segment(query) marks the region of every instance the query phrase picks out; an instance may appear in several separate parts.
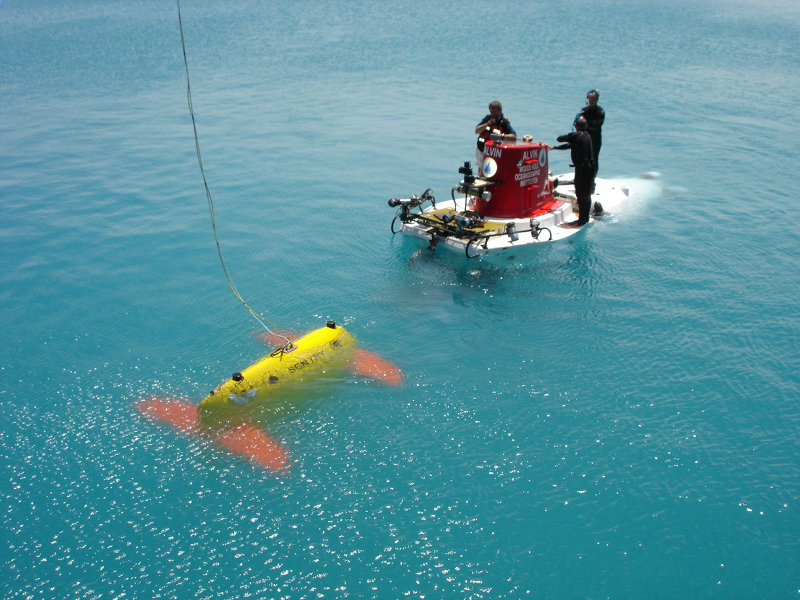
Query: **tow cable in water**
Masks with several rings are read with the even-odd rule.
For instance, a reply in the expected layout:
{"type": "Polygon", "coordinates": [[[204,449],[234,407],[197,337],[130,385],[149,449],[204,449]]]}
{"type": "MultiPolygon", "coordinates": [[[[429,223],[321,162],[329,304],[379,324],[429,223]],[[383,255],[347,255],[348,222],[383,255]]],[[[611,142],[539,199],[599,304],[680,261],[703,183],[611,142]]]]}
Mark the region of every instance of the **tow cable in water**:
{"type": "Polygon", "coordinates": [[[275,352],[289,352],[293,347],[290,339],[280,334],[273,332],[266,323],[266,319],[255,311],[249,305],[242,297],[234,284],[224,261],[216,227],[215,212],[212,196],[204,170],[201,155],[195,116],[193,111],[189,73],[180,5],[180,0],[177,0],[178,18],[187,84],[187,101],[193,127],[196,155],[202,177],[211,217],[212,228],[221,265],[229,286],[234,294],[261,326],[270,334],[286,341],[285,345],[280,348],[275,352]]]}

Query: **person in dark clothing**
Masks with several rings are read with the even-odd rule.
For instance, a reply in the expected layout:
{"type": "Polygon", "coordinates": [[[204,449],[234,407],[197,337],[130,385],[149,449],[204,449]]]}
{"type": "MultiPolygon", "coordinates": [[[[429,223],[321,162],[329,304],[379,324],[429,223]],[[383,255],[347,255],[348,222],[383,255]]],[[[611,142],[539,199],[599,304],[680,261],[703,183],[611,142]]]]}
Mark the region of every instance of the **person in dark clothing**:
{"type": "Polygon", "coordinates": [[[572,162],[575,169],[574,178],[574,185],[579,211],[579,219],[566,225],[570,227],[578,227],[587,223],[589,219],[591,203],[591,196],[594,183],[594,169],[592,140],[589,133],[586,119],[579,115],[575,122],[576,131],[557,137],[557,141],[566,143],[552,148],[558,150],[570,148],[572,162]]]}
{"type": "Polygon", "coordinates": [[[583,116],[586,119],[589,133],[592,141],[594,166],[594,176],[596,177],[599,167],[598,157],[602,143],[602,127],[604,123],[605,115],[604,109],[597,104],[599,97],[599,92],[593,89],[586,94],[587,105],[581,109],[579,116],[583,116]]]}
{"type": "Polygon", "coordinates": [[[502,110],[502,106],[500,102],[496,100],[489,104],[490,114],[486,115],[476,127],[475,130],[476,135],[481,136],[487,128],[491,130],[496,129],[503,135],[505,140],[511,141],[516,140],[517,136],[515,131],[508,120],[503,114],[502,110]]]}

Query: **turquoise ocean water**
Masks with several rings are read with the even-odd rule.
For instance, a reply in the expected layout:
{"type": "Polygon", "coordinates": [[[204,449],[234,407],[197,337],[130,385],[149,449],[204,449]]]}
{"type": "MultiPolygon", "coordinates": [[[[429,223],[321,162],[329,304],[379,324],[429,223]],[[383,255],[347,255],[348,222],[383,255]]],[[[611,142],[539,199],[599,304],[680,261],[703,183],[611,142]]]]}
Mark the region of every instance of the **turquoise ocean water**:
{"type": "MultiPolygon", "coordinates": [[[[228,288],[219,262],[192,136],[176,3],[155,1],[7,0],[0,5],[0,319],[1,596],[5,598],[797,598],[800,590],[800,352],[797,200],[800,4],[779,0],[438,3],[184,1],[181,6],[197,126],[225,261],[241,294],[277,328],[305,332],[333,318],[406,373],[403,386],[388,388],[350,376],[317,388],[267,429],[286,444],[297,464],[280,476],[141,417],[131,402],[154,393],[198,399],[265,351],[250,332],[258,326],[228,288]],[[391,235],[388,198],[425,190],[447,198],[463,161],[474,160],[474,126],[497,97],[517,130],[549,142],[566,132],[591,87],[607,112],[600,175],[628,180],[639,196],[616,214],[563,242],[497,260],[470,260],[391,235]]],[[[568,170],[566,153],[553,155],[554,168],[568,170]]]]}

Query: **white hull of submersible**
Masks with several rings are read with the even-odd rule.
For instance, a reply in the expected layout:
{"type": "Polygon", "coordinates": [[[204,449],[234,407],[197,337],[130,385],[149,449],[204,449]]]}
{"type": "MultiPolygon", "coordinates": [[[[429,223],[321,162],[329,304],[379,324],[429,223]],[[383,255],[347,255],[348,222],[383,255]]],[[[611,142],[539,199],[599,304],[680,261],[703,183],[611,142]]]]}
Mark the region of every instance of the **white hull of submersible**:
{"type": "MultiPolygon", "coordinates": [[[[507,143],[503,137],[487,134],[478,139],[477,175],[468,161],[458,171],[464,177],[452,190],[450,200],[437,202],[428,189],[420,196],[389,199],[389,205],[399,209],[392,223],[392,231],[427,240],[430,249],[440,246],[464,252],[470,258],[490,253],[566,239],[584,228],[573,225],[578,218],[576,197],[571,174],[552,177],[549,170],[549,146],[525,136],[522,141],[514,140],[507,143]]],[[[617,208],[630,194],[629,188],[620,182],[599,178],[595,182],[589,225],[594,221],[593,216],[617,208]]]]}
{"type": "MultiPolygon", "coordinates": [[[[516,249],[521,247],[563,240],[577,233],[595,221],[595,216],[590,216],[589,222],[581,227],[564,226],[578,220],[577,200],[572,182],[573,175],[569,172],[550,179],[559,182],[554,191],[554,198],[561,201],[559,205],[533,219],[538,225],[539,231],[531,227],[531,218],[518,219],[484,218],[486,224],[495,226],[496,230],[506,229],[509,223],[513,224],[514,235],[494,235],[477,240],[454,235],[438,236],[424,223],[415,220],[403,222],[398,220],[393,227],[394,232],[429,241],[438,238],[434,246],[447,248],[461,252],[470,257],[516,249]]],[[[595,182],[595,191],[592,197],[591,215],[595,215],[596,206],[601,206],[603,211],[612,212],[622,205],[630,196],[629,186],[613,180],[597,178],[595,182]]],[[[472,198],[462,197],[454,200],[438,201],[422,210],[420,214],[432,216],[445,213],[462,213],[468,210],[472,198]]]]}

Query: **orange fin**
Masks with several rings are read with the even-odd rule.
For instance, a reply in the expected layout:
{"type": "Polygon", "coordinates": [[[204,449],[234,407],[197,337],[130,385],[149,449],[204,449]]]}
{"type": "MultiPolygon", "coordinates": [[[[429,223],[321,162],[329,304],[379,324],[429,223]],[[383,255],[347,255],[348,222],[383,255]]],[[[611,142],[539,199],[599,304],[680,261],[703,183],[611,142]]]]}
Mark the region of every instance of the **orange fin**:
{"type": "Polygon", "coordinates": [[[284,445],[261,429],[248,423],[244,423],[234,429],[217,433],[212,437],[216,443],[230,451],[255,463],[264,468],[279,472],[287,470],[293,464],[284,445]]]}
{"type": "Polygon", "coordinates": [[[199,407],[180,398],[165,396],[153,396],[141,399],[136,403],[136,407],[142,414],[151,419],[165,423],[184,433],[200,433],[199,407]]]}
{"type": "Polygon", "coordinates": [[[279,472],[287,470],[293,464],[284,445],[264,431],[246,422],[232,430],[220,431],[201,427],[198,405],[190,403],[186,399],[166,396],[153,396],[141,399],[135,403],[137,410],[151,420],[165,423],[185,434],[198,436],[214,443],[239,456],[249,460],[264,468],[279,472]]]}
{"type": "Polygon", "coordinates": [[[375,354],[361,349],[357,349],[351,365],[352,372],[357,375],[373,379],[380,382],[395,386],[401,384],[404,378],[403,372],[397,366],[375,354]]]}

